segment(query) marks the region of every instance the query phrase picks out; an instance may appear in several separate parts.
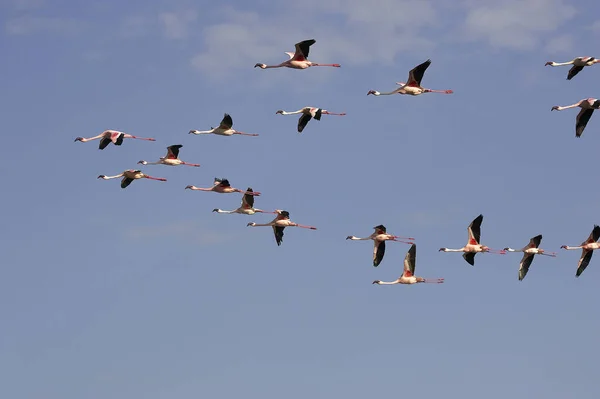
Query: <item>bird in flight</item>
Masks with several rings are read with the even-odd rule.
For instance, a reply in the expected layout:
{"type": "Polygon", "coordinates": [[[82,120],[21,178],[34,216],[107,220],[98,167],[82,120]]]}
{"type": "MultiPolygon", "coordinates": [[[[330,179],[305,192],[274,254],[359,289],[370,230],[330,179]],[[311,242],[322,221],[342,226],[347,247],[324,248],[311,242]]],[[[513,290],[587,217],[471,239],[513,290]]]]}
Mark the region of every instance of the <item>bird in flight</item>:
{"type": "Polygon", "coordinates": [[[276,210],[277,216],[271,222],[264,224],[258,224],[254,222],[249,223],[246,225],[251,227],[266,226],[272,226],[274,234],[277,245],[280,246],[283,240],[284,232],[285,227],[297,227],[309,229],[316,230],[316,227],[298,224],[290,220],[290,216],[288,211],[282,210],[276,210]]]}
{"type": "Polygon", "coordinates": [[[315,66],[319,66],[340,67],[340,64],[327,64],[315,63],[308,60],[309,51],[311,46],[316,43],[316,40],[310,39],[299,42],[295,44],[295,53],[285,52],[289,57],[289,59],[277,65],[269,65],[262,63],[257,63],[254,67],[258,67],[262,69],[285,67],[295,69],[306,69],[315,66]]]}
{"type": "Polygon", "coordinates": [[[520,282],[524,279],[528,272],[534,258],[536,254],[541,255],[556,257],[556,253],[552,252],[546,253],[544,249],[539,248],[542,238],[541,234],[530,239],[529,244],[521,249],[513,249],[509,247],[504,248],[505,251],[510,252],[523,252],[524,254],[520,262],[518,278],[520,282]]]}
{"type": "Polygon", "coordinates": [[[97,179],[102,179],[106,180],[118,178],[122,177],[121,184],[121,188],[125,189],[127,187],[135,180],[140,179],[148,179],[162,181],[167,181],[167,179],[154,177],[145,174],[140,170],[133,170],[129,169],[117,175],[113,176],[99,175],[97,179]]]}
{"type": "Polygon", "coordinates": [[[261,193],[259,192],[249,191],[231,187],[230,183],[227,179],[223,179],[215,178],[212,187],[208,188],[201,188],[191,185],[186,186],[185,189],[195,190],[202,191],[210,191],[220,193],[232,193],[237,192],[242,193],[245,195],[259,196],[261,193]]]}
{"type": "Polygon", "coordinates": [[[322,115],[332,115],[345,116],[347,113],[334,113],[320,108],[312,107],[304,107],[298,111],[289,112],[282,110],[276,111],[276,114],[287,115],[302,114],[298,121],[297,130],[300,134],[304,129],[309,121],[314,118],[316,120],[320,120],[322,115]]]}
{"type": "Polygon", "coordinates": [[[374,227],[374,232],[370,236],[362,238],[357,237],[352,235],[346,237],[346,240],[374,240],[373,259],[373,266],[376,267],[381,263],[385,254],[385,250],[386,246],[385,241],[393,241],[400,242],[408,244],[414,244],[410,241],[403,241],[397,239],[401,238],[409,240],[414,240],[414,237],[404,237],[387,234],[387,230],[385,226],[380,224],[380,225],[374,227]]]}
{"type": "Polygon", "coordinates": [[[258,134],[241,132],[236,130],[232,128],[233,124],[232,118],[229,114],[225,113],[223,118],[217,128],[211,127],[211,129],[206,131],[192,130],[189,131],[189,134],[193,134],[197,135],[204,134],[212,134],[224,136],[240,135],[249,136],[258,136],[258,134]]]}
{"type": "Polygon", "coordinates": [[[559,63],[552,61],[546,62],[545,66],[550,66],[554,67],[559,66],[573,65],[568,72],[567,76],[567,80],[571,80],[575,76],[587,66],[591,66],[597,63],[600,63],[600,60],[590,56],[586,56],[584,57],[577,57],[570,61],[566,62],[559,63]]]}
{"type": "Polygon", "coordinates": [[[404,263],[403,261],[404,267],[403,273],[397,280],[389,282],[379,280],[375,280],[372,284],[384,285],[405,284],[428,283],[443,283],[445,278],[428,279],[414,275],[416,263],[416,244],[412,244],[405,256],[404,263]]]}
{"type": "Polygon", "coordinates": [[[108,146],[111,142],[117,146],[121,146],[124,139],[136,139],[150,141],[157,141],[153,138],[148,138],[140,137],[114,130],[107,130],[99,135],[89,138],[78,137],[73,141],[87,142],[98,139],[102,139],[99,144],[99,149],[102,150],[108,146]]]}
{"type": "Polygon", "coordinates": [[[161,164],[171,166],[184,165],[196,167],[200,167],[200,164],[188,163],[183,161],[178,158],[180,149],[184,146],[180,145],[172,145],[167,148],[167,152],[166,156],[162,157],[156,162],[148,162],[144,160],[140,160],[137,164],[150,165],[154,165],[161,164]]]}
{"type": "Polygon", "coordinates": [[[399,94],[416,96],[425,93],[435,93],[452,94],[454,90],[435,90],[422,87],[421,82],[425,72],[431,63],[429,59],[409,71],[408,82],[397,82],[400,87],[390,92],[381,92],[374,90],[370,90],[366,95],[376,95],[374,96],[386,95],[399,94]]]}
{"type": "Polygon", "coordinates": [[[600,100],[593,98],[586,98],[588,99],[583,99],[574,104],[566,106],[552,106],[551,111],[555,110],[560,111],[571,108],[580,107],[581,110],[576,117],[576,137],[579,138],[582,134],[588,123],[594,111],[595,110],[600,108],[600,100]]]}
{"type": "Polygon", "coordinates": [[[578,267],[576,273],[576,277],[579,277],[587,267],[592,257],[594,250],[600,248],[600,243],[596,242],[600,239],[600,226],[594,224],[594,227],[588,238],[578,246],[570,246],[564,245],[560,248],[567,250],[571,250],[582,249],[581,256],[578,263],[578,267]]]}

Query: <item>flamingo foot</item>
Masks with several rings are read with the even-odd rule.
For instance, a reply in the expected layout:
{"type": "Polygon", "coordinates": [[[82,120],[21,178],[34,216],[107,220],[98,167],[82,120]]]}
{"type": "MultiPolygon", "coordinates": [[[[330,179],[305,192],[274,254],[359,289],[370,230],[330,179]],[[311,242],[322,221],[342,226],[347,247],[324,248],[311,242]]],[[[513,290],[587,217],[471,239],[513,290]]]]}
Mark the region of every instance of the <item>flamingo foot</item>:
{"type": "Polygon", "coordinates": [[[444,278],[439,278],[437,279],[426,279],[425,278],[424,283],[435,283],[439,284],[440,283],[444,283],[444,278]]]}

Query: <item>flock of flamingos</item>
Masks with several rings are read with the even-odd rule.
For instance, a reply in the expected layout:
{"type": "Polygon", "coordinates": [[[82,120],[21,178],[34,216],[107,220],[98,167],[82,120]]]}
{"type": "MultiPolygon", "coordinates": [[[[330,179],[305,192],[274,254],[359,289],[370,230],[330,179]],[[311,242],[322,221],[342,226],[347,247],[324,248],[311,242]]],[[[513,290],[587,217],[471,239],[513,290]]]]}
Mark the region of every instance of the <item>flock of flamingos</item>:
{"type": "MultiPolygon", "coordinates": [[[[277,245],[281,245],[286,227],[297,227],[316,230],[313,226],[302,225],[291,221],[289,212],[284,210],[266,211],[254,207],[255,197],[261,194],[249,187],[245,190],[232,187],[227,179],[215,178],[212,187],[204,188],[188,185],[185,189],[223,193],[243,193],[240,207],[232,210],[213,209],[218,213],[236,213],[250,215],[257,213],[269,213],[278,215],[271,221],[265,224],[249,223],[246,226],[272,226],[277,245]]],[[[483,215],[478,215],[468,227],[468,241],[466,245],[457,249],[442,248],[438,251],[451,252],[462,252],[466,263],[474,265],[476,254],[482,252],[505,254],[509,252],[522,252],[523,256],[520,262],[518,279],[523,281],[536,254],[555,257],[557,253],[548,253],[543,249],[539,248],[542,238],[541,234],[531,238],[528,244],[520,249],[505,248],[501,250],[494,250],[480,242],[483,215]]],[[[376,280],[372,284],[388,285],[393,284],[444,283],[444,278],[428,279],[414,275],[416,260],[416,245],[411,237],[404,237],[388,234],[385,225],[374,226],[374,232],[366,238],[348,236],[346,240],[374,240],[373,266],[377,267],[382,261],[385,253],[386,241],[395,241],[412,245],[405,256],[403,273],[397,280],[388,282],[376,280]]],[[[422,87],[421,82],[425,72],[431,64],[431,60],[427,60],[409,71],[407,82],[397,82],[398,88],[389,92],[370,91],[366,94],[376,96],[398,94],[417,96],[426,93],[452,94],[453,90],[434,90],[422,87]]],[[[317,42],[311,39],[295,43],[295,52],[286,52],[290,59],[277,65],[267,65],[259,62],[254,66],[263,69],[286,67],[296,69],[305,69],[315,66],[341,67],[339,64],[322,64],[308,61],[310,47],[317,42]]],[[[575,277],[580,276],[590,262],[594,250],[600,248],[600,226],[595,225],[588,238],[578,246],[561,246],[567,250],[582,249],[575,277]]],[[[600,99],[588,98],[567,106],[555,106],[550,109],[559,111],[577,107],[581,109],[576,118],[576,138],[581,136],[595,109],[600,109],[600,99]]],[[[85,142],[100,139],[99,149],[103,150],[111,143],[120,147],[125,139],[137,139],[151,141],[156,139],[140,137],[113,130],[106,130],[100,135],[89,138],[76,137],[75,141],[85,142]]],[[[297,125],[297,130],[300,134],[311,119],[320,120],[323,115],[345,115],[345,113],[333,113],[323,109],[314,107],[305,107],[297,111],[289,112],[278,110],[276,114],[287,115],[300,114],[297,125]]],[[[242,135],[247,136],[259,136],[233,129],[233,121],[231,115],[225,114],[218,127],[206,131],[190,130],[190,134],[212,134],[224,136],[242,135]]],[[[137,164],[148,165],[155,165],[159,164],[171,166],[184,165],[197,167],[201,165],[183,161],[178,157],[182,145],[172,145],[167,148],[167,154],[154,163],[142,160],[137,164]]],[[[547,62],[546,66],[561,66],[572,65],[567,75],[569,81],[585,67],[600,63],[600,59],[589,57],[578,57],[565,63],[547,62]]],[[[136,179],[167,180],[147,175],[140,170],[126,170],[114,176],[101,175],[97,178],[106,180],[121,178],[121,188],[126,188],[136,179]]]]}

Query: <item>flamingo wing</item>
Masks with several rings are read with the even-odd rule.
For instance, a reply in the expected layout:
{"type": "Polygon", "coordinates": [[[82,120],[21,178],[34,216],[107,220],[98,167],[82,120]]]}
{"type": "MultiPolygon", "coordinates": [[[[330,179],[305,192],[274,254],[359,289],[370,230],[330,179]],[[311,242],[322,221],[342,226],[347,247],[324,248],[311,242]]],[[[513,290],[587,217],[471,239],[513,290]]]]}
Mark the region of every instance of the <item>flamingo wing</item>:
{"type": "Polygon", "coordinates": [[[374,240],[373,262],[373,266],[376,267],[381,263],[385,254],[385,245],[386,247],[385,241],[382,241],[374,240]]]}
{"type": "Polygon", "coordinates": [[[172,145],[168,147],[167,148],[167,157],[165,158],[172,159],[177,159],[179,154],[179,149],[182,148],[182,145],[172,145]]]}
{"type": "Polygon", "coordinates": [[[474,252],[466,252],[462,255],[466,262],[473,266],[474,266],[474,262],[476,253],[474,252]]]}
{"type": "Polygon", "coordinates": [[[295,53],[293,58],[292,59],[296,61],[304,61],[308,58],[310,46],[316,43],[316,40],[312,39],[308,40],[305,40],[301,42],[295,44],[295,53]]]}
{"type": "Polygon", "coordinates": [[[404,270],[402,276],[403,277],[410,277],[414,276],[415,267],[416,263],[416,244],[412,244],[405,256],[404,263],[404,270]]]}
{"type": "Polygon", "coordinates": [[[303,131],[307,124],[312,118],[313,117],[309,114],[305,114],[303,113],[299,119],[298,121],[297,130],[300,134],[303,131]]]}
{"type": "Polygon", "coordinates": [[[231,129],[233,125],[233,121],[231,116],[229,114],[225,113],[223,118],[221,122],[220,123],[219,128],[226,130],[231,129]]]}
{"type": "Polygon", "coordinates": [[[583,248],[581,257],[578,263],[578,267],[576,273],[576,277],[579,277],[587,267],[591,259],[593,254],[593,250],[588,250],[584,249],[583,248]]]}
{"type": "Polygon", "coordinates": [[[125,176],[121,181],[121,188],[123,188],[123,189],[129,186],[134,180],[133,178],[125,176]]]}
{"type": "Polygon", "coordinates": [[[311,111],[311,113],[312,117],[316,120],[320,120],[322,115],[322,109],[320,108],[314,109],[314,107],[311,111]]]}
{"type": "Polygon", "coordinates": [[[105,138],[102,138],[99,144],[99,149],[102,150],[106,148],[112,141],[110,138],[103,137],[105,138]]]}
{"type": "Polygon", "coordinates": [[[573,66],[568,72],[567,80],[570,80],[575,76],[581,71],[583,70],[584,66],[573,66]]]}
{"type": "Polygon", "coordinates": [[[593,107],[588,109],[582,109],[578,114],[576,118],[576,137],[581,137],[582,134],[594,111],[593,107]]]}
{"type": "Polygon", "coordinates": [[[481,214],[475,218],[468,227],[469,243],[469,244],[474,245],[478,245],[480,242],[480,234],[481,224],[483,219],[483,215],[481,214]]]}
{"type": "Polygon", "coordinates": [[[525,253],[520,263],[519,272],[519,281],[522,281],[525,277],[534,258],[535,254],[529,254],[525,253]]]}
{"type": "Polygon", "coordinates": [[[583,245],[595,242],[600,238],[600,226],[596,225],[594,225],[594,227],[588,238],[580,245],[584,246],[583,245]]]}
{"type": "Polygon", "coordinates": [[[431,59],[429,59],[409,71],[409,76],[408,80],[406,84],[408,86],[416,87],[420,87],[422,78],[423,78],[425,72],[431,63],[431,59]]]}
{"type": "MultiPolygon", "coordinates": [[[[249,209],[253,208],[254,202],[254,195],[249,194],[245,194],[242,198],[242,207],[248,209],[249,209]]],[[[250,187],[248,187],[246,191],[251,193],[254,190],[250,187]]]]}
{"type": "Polygon", "coordinates": [[[275,239],[277,243],[278,246],[280,246],[283,240],[285,226],[278,226],[274,225],[273,228],[275,239]]]}
{"type": "Polygon", "coordinates": [[[542,239],[542,235],[540,234],[530,239],[530,241],[527,247],[525,248],[538,248],[540,244],[542,239]]]}
{"type": "Polygon", "coordinates": [[[290,52],[285,52],[285,54],[287,54],[290,59],[293,59],[294,55],[294,53],[290,52]]]}

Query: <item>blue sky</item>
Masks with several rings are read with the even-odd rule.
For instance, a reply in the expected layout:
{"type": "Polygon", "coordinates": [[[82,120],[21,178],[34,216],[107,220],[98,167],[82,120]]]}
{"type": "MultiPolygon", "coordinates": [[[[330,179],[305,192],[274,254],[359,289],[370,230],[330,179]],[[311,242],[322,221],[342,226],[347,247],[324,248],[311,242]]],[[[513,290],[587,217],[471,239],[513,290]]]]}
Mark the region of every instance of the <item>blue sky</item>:
{"type": "Polygon", "coordinates": [[[443,246],[458,248],[466,243],[466,226],[482,212],[482,242],[494,248],[523,247],[533,235],[543,234],[542,248],[552,251],[584,241],[598,220],[595,162],[600,144],[600,116],[593,116],[582,138],[575,139],[575,110],[550,113],[552,105],[566,105],[597,94],[600,66],[587,68],[571,81],[564,80],[569,67],[545,68],[544,63],[597,53],[600,7],[595,0],[350,1],[171,1],[89,2],[29,0],[1,0],[0,101],[4,143],[2,259],[0,286],[0,394],[10,399],[233,398],[359,398],[396,395],[418,398],[591,398],[600,395],[595,368],[600,351],[597,307],[600,261],[594,257],[581,278],[574,278],[579,251],[561,251],[557,258],[537,257],[524,281],[516,280],[520,254],[478,254],[473,268],[458,254],[437,252],[443,246]],[[287,209],[295,222],[317,226],[317,231],[287,228],[282,246],[277,248],[270,228],[246,228],[247,222],[268,223],[270,215],[218,215],[212,208],[236,209],[242,196],[186,191],[185,185],[210,186],[214,177],[227,177],[233,186],[263,192],[254,205],[263,209],[287,209]],[[417,237],[417,276],[446,278],[443,285],[377,286],[370,282],[398,278],[408,245],[392,242],[380,267],[371,267],[372,243],[344,241],[347,235],[367,236],[381,222],[392,234],[417,237]],[[113,175],[136,166],[138,159],[157,160],[170,144],[182,144],[181,159],[202,164],[200,168],[148,166],[141,169],[168,182],[137,181],[123,191],[117,181],[96,180],[99,174],[113,175]],[[406,78],[409,69],[429,58],[433,59],[422,84],[433,89],[454,89],[454,95],[366,97],[367,90],[389,91],[406,78]],[[315,37],[310,60],[343,65],[339,68],[258,70],[255,62],[280,63],[296,42],[315,37]],[[97,143],[73,143],[75,136],[95,136],[108,128],[157,139],[156,143],[131,140],[99,152],[97,143]],[[276,109],[295,110],[307,105],[348,114],[325,117],[296,134],[296,116],[275,115],[276,109]],[[191,136],[188,130],[214,127],[226,112],[232,114],[234,127],[260,137],[191,136]]]}

